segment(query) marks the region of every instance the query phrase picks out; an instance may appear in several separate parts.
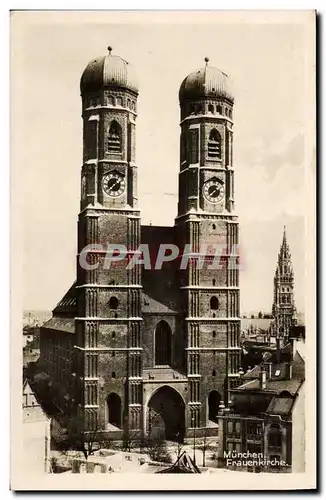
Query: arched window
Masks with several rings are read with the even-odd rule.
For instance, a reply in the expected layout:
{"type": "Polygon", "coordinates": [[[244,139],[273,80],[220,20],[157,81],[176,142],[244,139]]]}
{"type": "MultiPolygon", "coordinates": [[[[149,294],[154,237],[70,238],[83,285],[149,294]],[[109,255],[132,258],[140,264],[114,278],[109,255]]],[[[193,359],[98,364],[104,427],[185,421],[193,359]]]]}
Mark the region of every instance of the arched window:
{"type": "Polygon", "coordinates": [[[109,301],[109,305],[110,309],[117,309],[118,307],[118,303],[119,305],[118,299],[115,297],[111,297],[109,301]]]}
{"type": "Polygon", "coordinates": [[[122,97],[117,97],[116,100],[117,106],[122,106],[122,97]]]}
{"type": "Polygon", "coordinates": [[[210,303],[210,309],[213,310],[217,310],[219,307],[219,303],[217,297],[216,298],[215,296],[211,298],[210,303]]]}
{"type": "Polygon", "coordinates": [[[219,104],[216,109],[217,111],[217,113],[222,114],[222,108],[219,104]]]}
{"type": "Polygon", "coordinates": [[[115,104],[115,100],[113,96],[108,96],[108,105],[110,105],[114,106],[115,104]]]}
{"type": "Polygon", "coordinates": [[[131,103],[130,99],[127,99],[127,106],[130,110],[131,108],[131,103]]]}
{"type": "Polygon", "coordinates": [[[212,286],[215,286],[216,285],[216,281],[214,278],[212,281],[212,286]]]}
{"type": "Polygon", "coordinates": [[[113,425],[120,428],[121,426],[121,401],[120,397],[116,394],[112,393],[108,396],[107,400],[108,418],[108,422],[113,425]]]}
{"type": "Polygon", "coordinates": [[[209,136],[208,147],[208,156],[211,158],[216,159],[220,159],[221,157],[221,137],[219,133],[216,129],[212,129],[209,136]]]}
{"type": "Polygon", "coordinates": [[[208,107],[208,111],[212,113],[214,113],[214,107],[211,103],[208,107]]]}
{"type": "Polygon", "coordinates": [[[120,153],[122,148],[122,131],[120,126],[117,122],[113,121],[110,126],[109,130],[108,139],[108,152],[111,153],[120,153]]]}
{"type": "Polygon", "coordinates": [[[216,370],[214,370],[216,369],[212,370],[212,376],[214,376],[215,378],[216,374],[216,370]]]}
{"type": "Polygon", "coordinates": [[[114,370],[111,374],[111,378],[115,379],[116,377],[116,373],[114,370]]]}
{"type": "Polygon", "coordinates": [[[112,334],[112,338],[114,339],[116,335],[115,331],[113,331],[112,334]]]}
{"type": "Polygon", "coordinates": [[[171,365],[172,340],[172,334],[171,329],[167,322],[161,320],[156,327],[155,332],[155,365],[171,365]]]}
{"type": "Polygon", "coordinates": [[[212,333],[213,338],[217,337],[216,336],[216,332],[214,329],[212,333]]]}
{"type": "Polygon", "coordinates": [[[212,230],[216,230],[216,225],[214,224],[212,224],[212,230]]]}

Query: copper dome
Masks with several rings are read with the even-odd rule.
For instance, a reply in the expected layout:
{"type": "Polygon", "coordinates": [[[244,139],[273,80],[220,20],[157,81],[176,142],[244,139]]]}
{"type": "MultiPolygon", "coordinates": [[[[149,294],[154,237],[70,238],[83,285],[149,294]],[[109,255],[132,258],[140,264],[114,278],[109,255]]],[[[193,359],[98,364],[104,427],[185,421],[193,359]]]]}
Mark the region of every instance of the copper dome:
{"type": "Polygon", "coordinates": [[[234,102],[233,94],[229,77],[222,71],[214,67],[208,65],[208,60],[206,57],[206,66],[191,73],[184,79],[180,87],[179,94],[179,99],[180,103],[189,99],[198,99],[208,97],[226,98],[232,102],[234,102]]]}
{"type": "Polygon", "coordinates": [[[119,56],[111,54],[112,49],[108,47],[109,52],[106,56],[101,56],[89,62],[84,71],[81,78],[80,85],[81,93],[98,90],[104,87],[111,88],[123,88],[138,93],[138,86],[136,78],[131,65],[125,60],[119,56]]]}

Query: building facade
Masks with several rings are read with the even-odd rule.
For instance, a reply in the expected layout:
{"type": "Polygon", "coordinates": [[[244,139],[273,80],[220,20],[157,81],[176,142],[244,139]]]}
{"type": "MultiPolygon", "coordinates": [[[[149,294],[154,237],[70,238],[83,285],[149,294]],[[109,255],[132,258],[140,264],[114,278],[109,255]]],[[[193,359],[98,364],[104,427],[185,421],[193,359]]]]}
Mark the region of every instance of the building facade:
{"type": "Polygon", "coordinates": [[[109,54],[89,62],[82,76],[81,86],[83,129],[83,164],[81,170],[81,198],[78,231],[77,280],[53,311],[53,317],[41,328],[41,358],[48,367],[58,394],[57,404],[65,411],[74,412],[83,418],[88,429],[98,425],[107,433],[127,430],[146,434],[156,427],[163,428],[167,439],[182,439],[196,430],[210,429],[211,433],[217,433],[217,415],[220,402],[229,399],[230,390],[238,384],[240,355],[239,272],[237,267],[238,223],[234,208],[233,129],[233,96],[227,75],[210,65],[207,58],[204,67],[188,75],[181,84],[179,95],[181,119],[179,189],[177,218],[171,227],[142,226],[138,206],[135,140],[137,112],[138,86],[131,65],[109,49],[109,54]],[[127,265],[143,252],[141,245],[148,245],[150,255],[159,256],[163,244],[175,245],[187,259],[187,265],[182,267],[180,259],[168,260],[159,268],[127,265]],[[118,258],[106,266],[107,244],[127,250],[126,259],[118,258]],[[214,246],[223,251],[223,262],[218,266],[213,266],[214,246]]]}
{"type": "Polygon", "coordinates": [[[241,385],[231,392],[231,399],[227,406],[221,405],[219,415],[219,466],[237,471],[242,470],[250,472],[304,472],[305,450],[304,446],[305,424],[304,414],[305,396],[304,386],[305,374],[305,362],[299,351],[293,348],[295,341],[280,349],[280,344],[275,348],[269,350],[262,363],[241,376],[241,385]]]}

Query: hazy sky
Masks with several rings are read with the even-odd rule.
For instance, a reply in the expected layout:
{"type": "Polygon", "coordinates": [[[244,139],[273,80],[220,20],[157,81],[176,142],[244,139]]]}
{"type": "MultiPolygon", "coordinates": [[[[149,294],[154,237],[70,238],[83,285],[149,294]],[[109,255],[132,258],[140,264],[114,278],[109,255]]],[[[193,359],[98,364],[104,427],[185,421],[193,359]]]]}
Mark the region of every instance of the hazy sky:
{"type": "Polygon", "coordinates": [[[172,24],[142,22],[141,17],[134,24],[129,14],[123,24],[117,24],[111,14],[100,14],[85,13],[77,24],[67,12],[64,22],[48,22],[56,16],[50,12],[47,24],[31,17],[14,44],[15,56],[19,64],[13,75],[18,90],[14,97],[13,128],[19,139],[19,147],[15,154],[24,188],[23,208],[24,228],[24,309],[52,309],[75,278],[76,226],[79,204],[80,173],[82,158],[82,127],[79,82],[82,71],[90,59],[106,53],[107,46],[111,44],[114,53],[128,60],[136,68],[140,88],[137,123],[137,163],[139,167],[139,199],[143,224],[173,225],[177,207],[177,187],[179,164],[179,115],[178,92],[181,81],[190,72],[204,65],[204,57],[209,57],[211,65],[218,67],[232,76],[235,91],[234,130],[234,152],[236,211],[239,216],[241,244],[244,266],[240,276],[242,313],[257,310],[270,311],[272,303],[273,277],[284,224],[286,224],[295,272],[295,297],[298,309],[304,311],[305,280],[304,276],[306,195],[307,177],[314,175],[311,165],[313,158],[305,148],[306,124],[305,103],[307,99],[304,28],[299,24],[272,24],[250,23],[247,15],[245,24],[236,24],[218,15],[206,25],[196,24],[196,17],[186,24],[175,15],[172,24]]]}

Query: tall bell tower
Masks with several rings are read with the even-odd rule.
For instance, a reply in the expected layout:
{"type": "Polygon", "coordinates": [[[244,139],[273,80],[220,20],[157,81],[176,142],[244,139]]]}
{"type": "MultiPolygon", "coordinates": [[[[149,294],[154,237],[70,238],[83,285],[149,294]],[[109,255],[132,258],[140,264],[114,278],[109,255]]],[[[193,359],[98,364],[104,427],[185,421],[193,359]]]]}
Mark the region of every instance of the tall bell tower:
{"type": "Polygon", "coordinates": [[[287,240],[285,225],[284,227],[283,238],[278,257],[274,278],[274,297],[272,311],[274,320],[272,327],[272,331],[275,336],[284,339],[285,342],[288,337],[290,332],[290,327],[294,325],[296,321],[296,311],[294,297],[294,276],[290,250],[287,240]]]}
{"type": "Polygon", "coordinates": [[[141,317],[140,304],[141,280],[138,266],[128,270],[126,259],[105,266],[105,255],[108,244],[123,245],[131,255],[138,248],[140,239],[140,214],[137,208],[137,167],[135,161],[135,131],[137,112],[138,86],[130,64],[119,56],[113,55],[109,46],[107,55],[94,59],[88,64],[81,77],[82,116],[83,122],[83,163],[81,171],[81,201],[78,228],[77,302],[78,314],[76,320],[77,354],[76,361],[77,409],[89,429],[99,427],[103,430],[141,429],[142,425],[142,366],[140,328],[141,317]],[[80,254],[87,245],[93,245],[87,256],[87,268],[80,264],[80,254]]]}
{"type": "Polygon", "coordinates": [[[206,57],[205,66],[188,75],[181,84],[179,95],[181,118],[179,190],[178,213],[176,220],[176,228],[179,245],[194,254],[189,260],[188,268],[179,270],[179,282],[184,314],[185,348],[185,361],[188,380],[188,407],[187,416],[188,428],[205,427],[210,421],[217,422],[218,407],[221,401],[227,404],[229,397],[229,390],[237,384],[240,359],[239,273],[237,264],[238,224],[234,209],[233,126],[233,108],[234,100],[228,76],[218,69],[210,66],[206,57]],[[211,258],[219,253],[223,256],[218,265],[211,258]]]}

